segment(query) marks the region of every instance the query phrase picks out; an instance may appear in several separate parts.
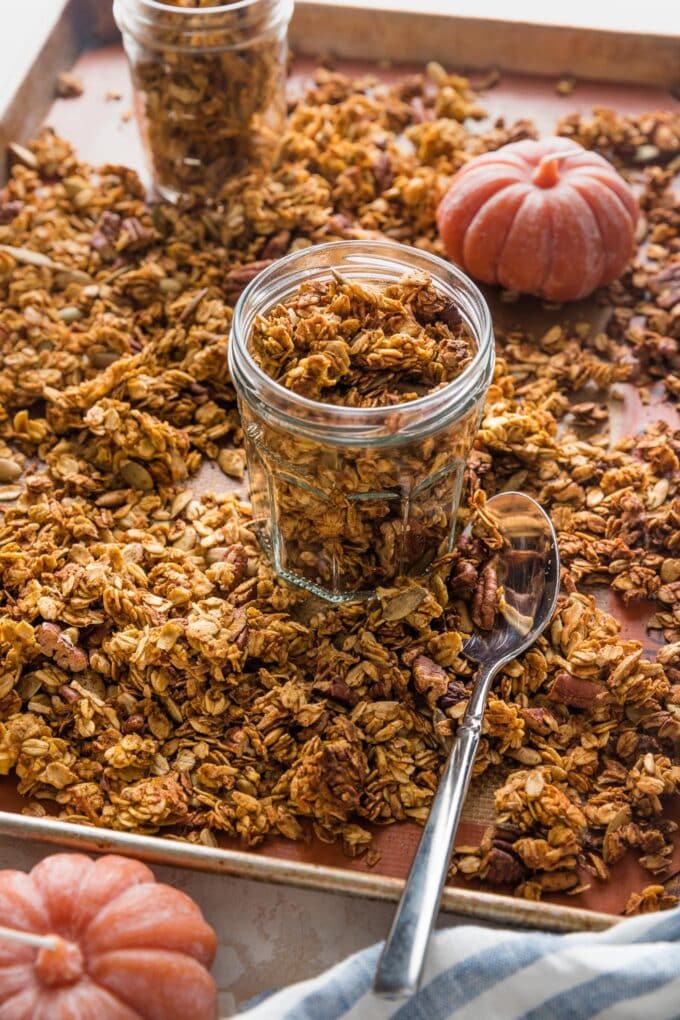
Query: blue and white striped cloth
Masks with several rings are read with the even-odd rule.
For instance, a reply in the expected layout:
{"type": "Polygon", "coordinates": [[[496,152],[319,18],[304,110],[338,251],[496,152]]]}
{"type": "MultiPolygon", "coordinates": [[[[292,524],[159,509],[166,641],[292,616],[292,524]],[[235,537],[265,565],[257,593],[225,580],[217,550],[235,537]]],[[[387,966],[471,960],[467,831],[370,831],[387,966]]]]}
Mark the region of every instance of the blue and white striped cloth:
{"type": "Polygon", "coordinates": [[[381,946],[376,945],[357,953],[320,976],[271,994],[238,1015],[235,1020],[431,1020],[593,1020],[673,1020],[680,1017],[680,908],[665,913],[649,914],[623,921],[605,932],[561,935],[462,926],[438,931],[432,939],[428,963],[420,992],[406,1002],[388,1002],[375,998],[370,989],[381,946]]]}

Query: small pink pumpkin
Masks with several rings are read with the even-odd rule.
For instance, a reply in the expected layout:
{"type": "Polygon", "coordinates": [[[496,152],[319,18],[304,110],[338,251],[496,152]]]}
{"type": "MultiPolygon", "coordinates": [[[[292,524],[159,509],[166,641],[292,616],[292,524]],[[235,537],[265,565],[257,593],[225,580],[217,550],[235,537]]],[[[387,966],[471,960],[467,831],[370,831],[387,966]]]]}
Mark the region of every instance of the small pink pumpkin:
{"type": "Polygon", "coordinates": [[[556,301],[578,300],[620,275],[633,254],[638,204],[629,186],[607,160],[566,138],[550,137],[539,141],[523,140],[470,160],[454,177],[437,210],[437,224],[448,256],[477,280],[556,301]]]}
{"type": "Polygon", "coordinates": [[[156,882],[152,872],[142,863],[112,855],[93,860],[81,854],[56,854],[44,859],[29,874],[12,870],[0,871],[0,925],[26,932],[59,936],[55,950],[0,942],[0,1019],[5,1020],[215,1020],[217,1005],[216,985],[206,968],[213,962],[217,939],[196,904],[181,891],[156,882]]]}

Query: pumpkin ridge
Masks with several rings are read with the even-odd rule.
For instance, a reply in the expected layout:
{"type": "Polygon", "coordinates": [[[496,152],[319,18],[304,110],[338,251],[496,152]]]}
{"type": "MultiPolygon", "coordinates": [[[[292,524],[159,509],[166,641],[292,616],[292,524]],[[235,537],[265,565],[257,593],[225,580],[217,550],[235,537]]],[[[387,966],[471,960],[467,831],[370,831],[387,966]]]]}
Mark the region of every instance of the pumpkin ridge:
{"type": "MultiPolygon", "coordinates": [[[[578,188],[572,185],[573,190],[577,192],[590,208],[596,221],[603,245],[605,245],[605,236],[600,222],[599,211],[599,203],[591,201],[591,196],[587,186],[584,193],[578,188]]],[[[629,212],[617,193],[598,178],[592,177],[588,184],[591,188],[595,184],[599,187],[606,189],[607,194],[612,197],[626,216],[630,219],[629,212]]],[[[607,261],[605,261],[598,285],[599,288],[610,281],[610,275],[607,271],[607,261]]]]}
{"type": "Polygon", "coordinates": [[[37,995],[37,989],[34,987],[24,987],[16,992],[8,999],[0,1003],[0,1007],[3,1011],[13,1003],[16,1005],[17,1003],[21,1006],[26,1006],[31,1005],[31,1008],[34,1009],[37,995]],[[21,1003],[22,998],[28,999],[31,994],[33,995],[32,1004],[27,1001],[26,1003],[21,1003]]]}
{"type": "MultiPolygon", "coordinates": [[[[81,937],[86,944],[87,942],[88,934],[92,926],[96,924],[102,912],[114,906],[120,898],[128,894],[133,885],[122,889],[113,897],[107,900],[96,912],[82,932],[81,937]]],[[[107,949],[101,951],[97,950],[93,953],[87,953],[86,956],[88,962],[98,956],[103,952],[111,951],[107,949]]],[[[139,883],[136,885],[153,886],[156,884],[153,880],[147,882],[139,883]]],[[[153,946],[146,946],[145,949],[153,949],[153,946]]]]}
{"type": "MultiPolygon", "coordinates": [[[[524,173],[529,173],[532,165],[529,158],[517,152],[503,151],[500,149],[486,152],[473,158],[463,165],[453,176],[462,174],[469,170],[475,172],[483,167],[502,165],[512,167],[524,173]]],[[[511,144],[506,147],[506,149],[513,148],[511,144]]]]}
{"type": "MultiPolygon", "coordinates": [[[[607,189],[607,191],[616,201],[630,223],[633,230],[636,225],[636,221],[631,214],[630,210],[622,199],[620,194],[607,182],[600,177],[588,173],[584,178],[588,179],[587,183],[592,184],[594,182],[607,189]]],[[[591,204],[587,196],[581,196],[585,198],[589,205],[591,204]]]]}
{"type": "MultiPolygon", "coordinates": [[[[517,195],[516,189],[520,189],[518,204],[518,209],[528,192],[528,184],[524,181],[519,181],[498,190],[485,201],[481,205],[467,227],[462,248],[462,264],[467,267],[472,266],[476,260],[466,251],[468,243],[473,244],[475,229],[480,227],[480,218],[487,216],[489,212],[494,210],[494,203],[500,202],[508,205],[517,195]],[[507,194],[513,192],[512,196],[507,194]]],[[[497,270],[501,255],[497,255],[491,264],[485,262],[484,271],[478,266],[479,279],[491,284],[498,284],[497,270]]],[[[479,249],[484,251],[484,247],[480,242],[479,249]]],[[[514,222],[515,210],[510,225],[514,222]]]]}
{"type": "Polygon", "coordinates": [[[548,300],[543,294],[547,278],[551,273],[555,256],[555,219],[553,205],[549,198],[545,202],[545,217],[547,221],[547,225],[546,229],[549,235],[547,242],[547,255],[543,269],[543,273],[540,279],[540,283],[538,288],[540,296],[546,301],[548,300]]]}
{"type": "Polygon", "coordinates": [[[113,990],[102,984],[99,984],[86,970],[86,980],[90,982],[97,990],[101,994],[109,996],[120,1008],[126,1010],[139,1020],[146,1020],[146,1018],[137,1010],[128,1004],[113,990]]]}
{"type": "Polygon", "coordinates": [[[79,901],[75,903],[73,912],[74,930],[80,936],[103,908],[129,888],[141,882],[155,882],[153,874],[142,862],[131,859],[124,859],[116,855],[105,855],[95,860],[86,882],[81,886],[79,901]],[[112,887],[112,883],[119,888],[117,892],[112,887]],[[94,913],[90,908],[94,902],[94,913]]]}
{"type": "Polygon", "coordinates": [[[503,285],[499,277],[498,272],[501,265],[511,232],[520,211],[530,192],[529,182],[527,182],[526,191],[519,201],[505,234],[505,238],[495,261],[494,270],[495,278],[503,285]]]}
{"type": "Polygon", "coordinates": [[[580,259],[579,272],[580,286],[573,291],[574,297],[567,300],[580,300],[595,289],[605,263],[604,255],[601,249],[596,249],[596,255],[600,255],[600,267],[597,273],[598,263],[589,261],[591,246],[585,223],[584,210],[590,218],[590,227],[594,226],[598,236],[601,237],[600,227],[589,206],[577,190],[568,187],[570,197],[565,206],[563,201],[567,193],[567,188],[563,189],[562,196],[555,199],[555,210],[562,214],[562,229],[566,230],[567,223],[571,222],[571,226],[576,228],[570,240],[572,258],[566,264],[561,257],[555,265],[556,252],[553,252],[553,260],[550,273],[546,278],[545,288],[554,295],[550,300],[562,301],[566,299],[559,296],[564,286],[553,278],[557,267],[557,280],[561,280],[567,264],[572,268],[576,259],[580,259]],[[577,212],[578,205],[582,208],[577,212]]]}
{"type": "Polygon", "coordinates": [[[484,154],[490,157],[488,161],[482,162],[472,161],[464,166],[463,170],[468,167],[475,171],[479,169],[483,166],[499,167],[499,166],[512,168],[524,173],[529,173],[531,170],[531,163],[524,157],[519,154],[507,154],[504,156],[498,156],[498,150],[484,154]]]}
{"type": "MultiPolygon", "coordinates": [[[[522,183],[523,177],[517,176],[517,180],[506,180],[497,176],[498,171],[494,174],[495,164],[486,164],[472,167],[471,172],[463,177],[463,184],[461,188],[462,196],[466,196],[465,187],[474,192],[486,184],[497,185],[488,195],[480,197],[475,213],[483,203],[493,197],[498,191],[515,183],[522,183]]],[[[515,170],[519,175],[522,169],[512,164],[501,164],[509,171],[515,170]]],[[[459,192],[452,197],[459,201],[461,196],[459,192]]],[[[441,201],[443,205],[446,200],[448,192],[445,193],[441,201]]]]}
{"type": "Polygon", "coordinates": [[[41,889],[31,882],[30,875],[15,869],[3,871],[3,887],[0,891],[0,923],[7,923],[11,926],[23,931],[37,931],[43,934],[49,934],[50,912],[41,889]],[[17,899],[21,914],[21,919],[16,916],[17,899]],[[3,907],[11,908],[6,913],[3,907]],[[39,902],[37,904],[32,897],[37,898],[39,902]],[[6,922],[2,920],[3,916],[7,918],[6,922]]]}
{"type": "Polygon", "coordinates": [[[77,933],[73,931],[75,919],[75,905],[80,898],[81,898],[86,877],[89,878],[90,872],[94,866],[94,863],[91,858],[87,858],[90,862],[92,867],[87,869],[82,869],[79,873],[77,883],[77,887],[73,895],[73,902],[74,908],[71,915],[71,934],[75,937],[77,933]]]}
{"type": "MultiPolygon", "coordinates": [[[[583,201],[588,208],[594,220],[599,238],[600,244],[604,249],[605,243],[605,237],[596,211],[589,199],[587,195],[583,193],[569,182],[565,182],[571,192],[583,201]]],[[[598,282],[595,289],[601,286],[602,280],[606,276],[607,258],[603,257],[601,271],[598,276],[598,282]]]]}
{"type": "MultiPolygon", "coordinates": [[[[97,960],[90,977],[98,986],[110,992],[116,991],[117,996],[127,1008],[140,1014],[141,1020],[167,1020],[167,1009],[173,989],[180,1001],[172,997],[173,1017],[177,1020],[181,997],[190,995],[194,1003],[198,1000],[205,1011],[199,1015],[206,1016],[205,1008],[209,1001],[213,1011],[216,1007],[217,987],[207,971],[195,958],[170,950],[153,950],[150,954],[153,960],[145,960],[142,954],[146,952],[135,949],[114,950],[105,951],[97,960]],[[143,982],[149,975],[144,973],[149,964],[160,973],[164,973],[166,977],[157,999],[150,1001],[142,993],[143,982]]],[[[184,1012],[181,1020],[189,1020],[184,1012]]]]}
{"type": "Polygon", "coordinates": [[[39,999],[39,1012],[35,1015],[44,1020],[54,1020],[55,1015],[61,1018],[77,1018],[84,1017],[88,1020],[108,1020],[113,1017],[119,1020],[146,1020],[145,1016],[137,1010],[134,1010],[107,988],[85,975],[74,994],[72,990],[63,988],[54,990],[54,999],[46,1003],[39,999]]]}
{"type": "Polygon", "coordinates": [[[520,207],[508,233],[498,274],[506,286],[520,293],[535,294],[540,293],[540,284],[545,271],[546,263],[549,253],[550,233],[544,229],[548,218],[546,211],[547,207],[544,196],[539,189],[531,187],[520,207]]]}
{"type": "Polygon", "coordinates": [[[128,886],[122,889],[115,895],[102,904],[81,933],[81,937],[86,941],[89,930],[96,922],[100,915],[105,909],[107,910],[117,903],[118,900],[129,893],[130,889],[142,886],[154,886],[158,884],[154,881],[148,881],[128,886]]]}
{"type": "Polygon", "coordinates": [[[56,932],[68,940],[72,940],[76,934],[74,929],[75,906],[80,898],[85,877],[89,875],[94,863],[92,859],[83,854],[70,854],[65,853],[53,855],[44,859],[36,864],[29,874],[45,903],[50,926],[53,926],[56,932]],[[70,880],[75,879],[75,888],[69,897],[70,904],[67,918],[68,930],[58,930],[63,927],[62,922],[56,923],[53,914],[54,898],[50,904],[49,897],[51,884],[54,880],[54,870],[56,866],[68,868],[70,880]],[[74,858],[78,859],[78,868],[74,858]]]}
{"type": "MultiPolygon", "coordinates": [[[[445,243],[454,259],[463,265],[463,253],[465,237],[474,218],[487,202],[504,189],[510,185],[505,181],[491,181],[491,185],[498,184],[487,193],[482,190],[480,184],[475,181],[476,173],[474,172],[468,175],[468,180],[473,182],[470,188],[474,196],[475,204],[471,203],[473,211],[466,215],[466,219],[459,223],[456,231],[457,239],[454,253],[450,235],[445,243]]],[[[460,202],[462,198],[458,192],[447,201],[448,193],[442,198],[436,216],[437,222],[446,221],[450,206],[460,202]]]]}
{"type": "Polygon", "coordinates": [[[588,171],[593,169],[598,170],[610,170],[616,173],[611,163],[605,158],[593,150],[589,149],[583,149],[583,151],[570,157],[574,161],[566,170],[570,173],[582,170],[588,171]]]}
{"type": "Polygon", "coordinates": [[[12,963],[8,963],[0,967],[0,979],[3,983],[5,990],[0,995],[0,1012],[6,1004],[31,985],[33,977],[33,959],[12,963]],[[11,987],[10,982],[15,986],[11,987]]]}
{"type": "Polygon", "coordinates": [[[619,177],[611,165],[607,163],[606,167],[595,166],[588,168],[587,177],[600,182],[616,196],[625,210],[633,228],[635,228],[639,214],[639,209],[629,187],[623,179],[619,177]],[[629,207],[623,196],[625,193],[631,199],[632,207],[629,207]],[[624,188],[628,189],[627,193],[624,188]]]}
{"type": "Polygon", "coordinates": [[[196,903],[181,890],[165,885],[149,882],[130,887],[105,905],[101,912],[97,914],[83,934],[83,940],[88,948],[88,962],[96,960],[103,954],[143,945],[150,951],[180,952],[194,959],[205,967],[210,965],[215,955],[217,941],[213,931],[207,923],[196,903]],[[151,907],[155,910],[155,927],[141,922],[135,927],[132,940],[128,937],[122,946],[120,933],[116,934],[116,927],[129,912],[145,911],[151,907]],[[164,941],[168,935],[168,930],[173,933],[180,919],[184,920],[183,937],[178,940],[176,933],[170,937],[174,945],[169,945],[164,941]],[[163,942],[149,945],[147,940],[159,937],[163,942]]]}
{"type": "Polygon", "coordinates": [[[551,202],[546,201],[544,205],[544,209],[546,220],[546,230],[549,235],[547,247],[548,254],[545,260],[543,271],[537,290],[539,294],[543,291],[546,281],[548,277],[554,256],[554,227],[551,202]]]}

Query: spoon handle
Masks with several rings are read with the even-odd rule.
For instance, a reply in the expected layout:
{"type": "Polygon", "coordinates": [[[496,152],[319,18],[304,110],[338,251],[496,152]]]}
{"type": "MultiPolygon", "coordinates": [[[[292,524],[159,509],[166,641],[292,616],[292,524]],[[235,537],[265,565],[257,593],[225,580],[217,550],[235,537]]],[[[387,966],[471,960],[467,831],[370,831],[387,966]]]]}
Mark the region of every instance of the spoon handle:
{"type": "Polygon", "coordinates": [[[455,837],[479,743],[483,713],[490,685],[499,663],[481,666],[463,721],[459,727],[428,816],[392,926],[376,969],[373,988],[376,994],[389,999],[404,998],[413,994],[419,985],[431,934],[437,914],[455,837]]]}

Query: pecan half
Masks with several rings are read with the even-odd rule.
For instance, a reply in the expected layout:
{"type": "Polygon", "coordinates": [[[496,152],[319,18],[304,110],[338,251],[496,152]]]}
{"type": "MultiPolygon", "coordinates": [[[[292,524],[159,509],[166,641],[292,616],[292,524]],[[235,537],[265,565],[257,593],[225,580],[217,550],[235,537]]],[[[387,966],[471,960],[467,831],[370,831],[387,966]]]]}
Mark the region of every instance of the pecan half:
{"type": "Polygon", "coordinates": [[[464,683],[459,680],[453,680],[448,683],[446,691],[439,699],[439,707],[443,710],[454,706],[469,697],[469,692],[464,683]]]}
{"type": "Polygon", "coordinates": [[[228,581],[225,579],[221,579],[221,587],[227,591],[232,591],[247,577],[248,555],[246,550],[240,543],[236,543],[228,548],[224,554],[222,562],[229,564],[232,569],[228,581]]]}
{"type": "Polygon", "coordinates": [[[14,200],[0,203],[0,225],[5,225],[10,223],[21,211],[26,203],[20,200],[14,200]]]}
{"type": "Polygon", "coordinates": [[[497,846],[493,846],[484,861],[480,873],[483,879],[493,885],[510,884],[514,885],[522,880],[526,874],[526,870],[520,860],[513,854],[497,846]]]}
{"type": "Polygon", "coordinates": [[[412,668],[416,690],[425,697],[429,704],[433,706],[438,703],[439,699],[446,695],[449,685],[449,679],[445,670],[427,656],[419,655],[415,660],[412,668]]]}
{"type": "Polygon", "coordinates": [[[90,239],[90,246],[99,254],[103,261],[110,262],[116,258],[116,252],[114,244],[120,230],[121,218],[118,214],[106,209],[100,217],[97,227],[90,239]]]}
{"type": "Polygon", "coordinates": [[[269,238],[263,247],[260,254],[260,260],[263,261],[273,260],[281,257],[287,252],[291,239],[291,232],[288,230],[281,230],[269,238]]]}
{"type": "Polygon", "coordinates": [[[556,677],[549,694],[550,700],[573,707],[582,708],[592,707],[599,694],[603,691],[602,685],[583,678],[579,678],[565,672],[560,672],[556,677]]]}
{"type": "Polygon", "coordinates": [[[231,303],[235,302],[245,288],[259,273],[273,262],[274,258],[265,258],[251,262],[239,267],[232,269],[226,274],[224,284],[224,291],[226,299],[231,303]]]}
{"type": "Polygon", "coordinates": [[[379,190],[383,191],[390,188],[394,180],[394,173],[389,155],[383,152],[378,155],[373,164],[372,170],[379,190]]]}
{"type": "Polygon", "coordinates": [[[452,594],[460,594],[471,591],[476,587],[478,580],[478,573],[477,569],[473,563],[467,560],[460,560],[455,567],[449,585],[449,589],[452,594]]]}
{"type": "Polygon", "coordinates": [[[57,624],[46,622],[40,625],[37,631],[37,641],[43,653],[54,660],[60,668],[72,672],[80,672],[88,667],[88,657],[85,651],[73,643],[57,624]]]}
{"type": "Polygon", "coordinates": [[[57,643],[61,634],[61,629],[57,624],[49,622],[44,622],[38,628],[36,634],[37,641],[43,653],[51,658],[54,654],[57,643]]]}
{"type": "Polygon", "coordinates": [[[558,725],[554,715],[549,709],[539,707],[521,708],[520,714],[529,730],[544,736],[556,730],[558,725]]]}
{"type": "Polygon", "coordinates": [[[360,699],[358,694],[343,680],[337,677],[333,677],[326,680],[319,680],[314,682],[312,689],[315,692],[331,698],[348,707],[352,707],[357,704],[360,699]]]}
{"type": "Polygon", "coordinates": [[[123,734],[141,733],[144,729],[145,725],[145,721],[143,716],[138,714],[133,714],[121,723],[121,730],[123,734]]]}
{"type": "Polygon", "coordinates": [[[128,217],[122,220],[118,244],[119,250],[139,251],[149,246],[153,241],[155,237],[155,231],[151,228],[146,226],[136,217],[128,217]]]}
{"type": "Polygon", "coordinates": [[[496,568],[488,563],[482,571],[474,591],[471,610],[471,616],[475,625],[482,630],[492,630],[496,613],[497,591],[498,585],[496,568]]]}
{"type": "Polygon", "coordinates": [[[59,694],[64,700],[71,703],[77,701],[81,696],[78,691],[68,685],[61,685],[59,688],[59,694]]]}

